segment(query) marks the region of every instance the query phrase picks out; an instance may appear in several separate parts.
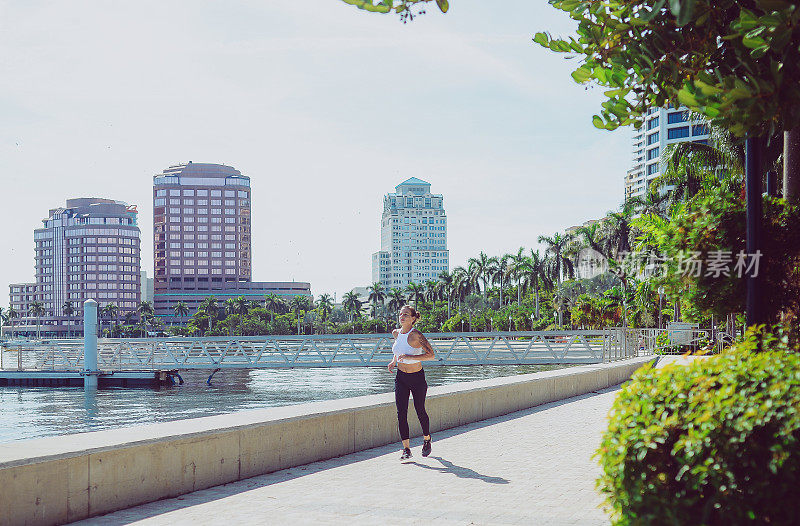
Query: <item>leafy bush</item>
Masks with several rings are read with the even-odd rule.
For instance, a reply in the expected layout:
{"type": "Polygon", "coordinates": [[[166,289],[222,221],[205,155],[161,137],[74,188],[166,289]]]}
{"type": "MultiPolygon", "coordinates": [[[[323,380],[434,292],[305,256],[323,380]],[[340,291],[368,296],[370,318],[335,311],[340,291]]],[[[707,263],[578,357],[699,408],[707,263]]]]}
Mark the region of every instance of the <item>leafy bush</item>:
{"type": "Polygon", "coordinates": [[[609,425],[597,454],[604,472],[597,485],[606,495],[616,524],[792,524],[800,513],[800,354],[790,347],[787,336],[780,329],[777,334],[750,331],[745,340],[720,355],[695,361],[690,365],[640,369],[623,388],[613,406],[609,425]]]}

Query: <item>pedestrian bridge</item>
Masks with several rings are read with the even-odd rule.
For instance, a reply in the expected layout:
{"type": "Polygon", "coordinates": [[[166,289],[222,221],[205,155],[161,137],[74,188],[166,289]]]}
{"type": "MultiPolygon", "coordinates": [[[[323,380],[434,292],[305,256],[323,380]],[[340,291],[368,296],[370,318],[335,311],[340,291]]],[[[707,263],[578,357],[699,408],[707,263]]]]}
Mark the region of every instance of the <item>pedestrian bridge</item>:
{"type": "MultiPolygon", "coordinates": [[[[97,339],[99,370],[163,370],[186,369],[265,368],[386,366],[391,359],[392,334],[347,334],[343,335],[315,335],[190,338],[97,339]]],[[[633,355],[636,351],[626,344],[622,332],[616,329],[598,330],[503,332],[439,333],[426,335],[436,354],[436,359],[425,365],[496,365],[589,364],[607,362],[633,355]]],[[[24,370],[83,370],[83,339],[44,341],[13,341],[4,343],[1,354],[0,368],[24,370]]]]}

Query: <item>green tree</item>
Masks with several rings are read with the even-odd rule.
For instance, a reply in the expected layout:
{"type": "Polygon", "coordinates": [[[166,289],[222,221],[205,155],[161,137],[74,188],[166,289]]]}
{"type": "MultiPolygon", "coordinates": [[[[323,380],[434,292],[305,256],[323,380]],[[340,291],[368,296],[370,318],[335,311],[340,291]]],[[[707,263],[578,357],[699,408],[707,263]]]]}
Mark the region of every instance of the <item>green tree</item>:
{"type": "Polygon", "coordinates": [[[18,311],[16,311],[11,305],[6,312],[6,318],[9,322],[11,326],[12,339],[14,335],[14,321],[19,315],[18,311]]]}
{"type": "Polygon", "coordinates": [[[355,320],[360,314],[362,306],[359,296],[354,290],[352,290],[344,294],[342,304],[342,306],[345,311],[350,317],[351,322],[355,320]]]}
{"type": "Polygon", "coordinates": [[[326,293],[320,295],[318,300],[316,309],[319,315],[323,334],[326,320],[332,311],[334,307],[333,299],[331,295],[326,293]]]}
{"type": "Polygon", "coordinates": [[[437,285],[439,292],[439,296],[445,298],[447,302],[447,317],[450,318],[451,314],[450,308],[451,304],[452,295],[454,287],[454,276],[445,269],[438,274],[438,280],[437,285]]]}
{"type": "Polygon", "coordinates": [[[552,270],[551,275],[555,280],[558,286],[561,284],[562,278],[565,274],[570,279],[574,274],[574,266],[571,260],[565,254],[569,245],[572,241],[572,236],[568,235],[563,235],[557,232],[552,236],[539,235],[538,240],[539,243],[545,243],[546,247],[546,252],[548,252],[553,256],[550,260],[552,270]]]}
{"type": "Polygon", "coordinates": [[[405,298],[404,294],[402,290],[397,288],[393,288],[388,291],[388,296],[390,300],[388,306],[390,310],[395,311],[399,311],[405,303],[405,298]]]}
{"type": "Polygon", "coordinates": [[[29,313],[34,316],[37,320],[37,339],[41,338],[40,337],[41,317],[45,315],[46,311],[43,304],[39,301],[35,301],[30,304],[29,309],[29,313]]]}
{"type": "Polygon", "coordinates": [[[176,317],[183,317],[188,316],[189,312],[189,307],[182,301],[177,303],[173,306],[173,310],[176,317]]]}
{"type": "Polygon", "coordinates": [[[412,282],[406,286],[405,292],[408,294],[408,300],[413,303],[416,310],[421,300],[425,301],[424,300],[424,288],[421,284],[412,282]]]}
{"type": "Polygon", "coordinates": [[[216,298],[212,296],[208,296],[199,304],[198,308],[198,312],[203,312],[208,318],[208,331],[210,332],[213,328],[213,322],[217,316],[219,312],[219,307],[216,298]]]}
{"type": "Polygon", "coordinates": [[[378,303],[383,304],[386,295],[383,286],[380,282],[376,282],[368,287],[369,294],[368,299],[373,305],[373,317],[377,316],[376,315],[378,303]]]}
{"type": "Polygon", "coordinates": [[[273,321],[275,313],[277,313],[280,308],[281,302],[280,298],[274,293],[269,294],[265,295],[265,308],[269,311],[270,315],[270,321],[273,321]]]}
{"type": "Polygon", "coordinates": [[[71,301],[66,301],[62,307],[62,311],[64,315],[68,318],[67,323],[67,338],[71,337],[71,324],[72,318],[75,313],[75,309],[71,301]]]}
{"type": "Polygon", "coordinates": [[[477,258],[468,258],[468,272],[472,279],[473,283],[477,284],[478,279],[483,282],[483,289],[484,299],[487,299],[488,289],[488,283],[491,279],[492,269],[495,262],[495,259],[488,256],[488,255],[481,251],[477,258]]]}
{"type": "Polygon", "coordinates": [[[100,309],[101,321],[105,316],[109,321],[110,326],[110,320],[116,320],[118,326],[118,321],[117,317],[119,312],[118,305],[111,303],[109,303],[100,309]]]}
{"type": "Polygon", "coordinates": [[[536,34],[534,41],[554,51],[581,56],[580,64],[571,76],[579,83],[595,83],[607,89],[600,113],[593,118],[595,126],[608,129],[630,124],[640,127],[647,108],[683,105],[730,131],[738,137],[774,137],[782,132],[787,161],[784,165],[784,197],[792,201],[800,195],[800,83],[800,19],[795,2],[780,0],[754,0],[747,2],[736,0],[611,0],[602,4],[564,0],[550,0],[551,4],[578,22],[576,34],[564,39],[555,39],[542,32],[536,34]]]}

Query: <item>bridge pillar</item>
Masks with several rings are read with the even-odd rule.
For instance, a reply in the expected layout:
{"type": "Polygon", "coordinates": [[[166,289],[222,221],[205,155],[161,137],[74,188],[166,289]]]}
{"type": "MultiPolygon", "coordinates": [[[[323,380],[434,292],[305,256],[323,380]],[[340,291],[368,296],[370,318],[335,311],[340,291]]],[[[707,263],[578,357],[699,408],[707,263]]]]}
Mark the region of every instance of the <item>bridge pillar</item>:
{"type": "Polygon", "coordinates": [[[84,387],[87,389],[96,389],[98,385],[98,371],[97,316],[98,305],[96,300],[90,299],[84,302],[84,316],[83,320],[84,328],[84,387]]]}

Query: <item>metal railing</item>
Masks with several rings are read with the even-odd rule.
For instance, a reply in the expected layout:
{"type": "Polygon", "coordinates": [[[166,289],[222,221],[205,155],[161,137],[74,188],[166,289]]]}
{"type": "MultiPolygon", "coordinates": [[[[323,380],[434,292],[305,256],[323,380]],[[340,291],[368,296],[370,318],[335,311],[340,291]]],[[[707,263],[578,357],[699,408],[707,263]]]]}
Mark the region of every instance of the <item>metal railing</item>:
{"type": "MultiPolygon", "coordinates": [[[[196,338],[98,339],[98,364],[101,370],[213,369],[224,368],[265,368],[355,366],[385,366],[391,359],[392,334],[349,334],[343,335],[282,336],[196,338]]],[[[635,349],[621,339],[615,329],[599,330],[506,332],[440,333],[426,335],[436,354],[436,359],[425,365],[590,364],[636,356],[635,349]]],[[[83,340],[73,339],[6,343],[0,353],[0,367],[43,370],[79,370],[83,368],[83,340]]]]}
{"type": "Polygon", "coordinates": [[[709,352],[715,353],[720,351],[722,346],[713,342],[711,331],[693,328],[685,329],[626,328],[611,328],[607,330],[612,332],[614,340],[624,347],[623,354],[631,356],[664,355],[681,355],[690,352],[695,353],[703,349],[713,349],[709,352]]]}

